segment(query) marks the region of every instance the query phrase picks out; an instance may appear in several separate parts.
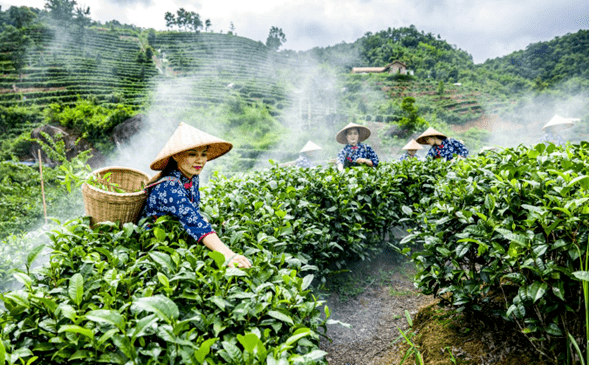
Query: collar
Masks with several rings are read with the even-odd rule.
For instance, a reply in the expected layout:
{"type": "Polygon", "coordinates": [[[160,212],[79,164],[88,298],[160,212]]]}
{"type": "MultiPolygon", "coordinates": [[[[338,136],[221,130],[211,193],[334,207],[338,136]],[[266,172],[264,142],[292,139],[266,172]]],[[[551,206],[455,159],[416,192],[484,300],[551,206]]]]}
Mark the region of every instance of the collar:
{"type": "Polygon", "coordinates": [[[356,150],[362,145],[359,141],[356,146],[353,146],[348,144],[348,146],[351,148],[349,149],[356,150]]]}
{"type": "Polygon", "coordinates": [[[171,171],[169,175],[174,177],[179,178],[183,185],[185,189],[191,189],[194,184],[198,181],[198,175],[194,175],[191,180],[184,176],[178,169],[171,171]]]}

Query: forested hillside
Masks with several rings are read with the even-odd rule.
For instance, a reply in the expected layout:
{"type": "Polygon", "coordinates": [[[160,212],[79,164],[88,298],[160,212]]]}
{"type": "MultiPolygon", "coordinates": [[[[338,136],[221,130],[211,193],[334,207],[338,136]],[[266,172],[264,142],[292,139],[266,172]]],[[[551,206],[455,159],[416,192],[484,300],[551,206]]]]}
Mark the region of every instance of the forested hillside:
{"type": "Polygon", "coordinates": [[[533,87],[537,90],[542,90],[573,79],[581,79],[575,81],[587,87],[589,78],[589,30],[579,30],[578,32],[561,37],[557,37],[550,41],[531,44],[527,46],[525,50],[521,50],[504,57],[487,60],[480,68],[506,75],[519,76],[534,82],[533,87]]]}

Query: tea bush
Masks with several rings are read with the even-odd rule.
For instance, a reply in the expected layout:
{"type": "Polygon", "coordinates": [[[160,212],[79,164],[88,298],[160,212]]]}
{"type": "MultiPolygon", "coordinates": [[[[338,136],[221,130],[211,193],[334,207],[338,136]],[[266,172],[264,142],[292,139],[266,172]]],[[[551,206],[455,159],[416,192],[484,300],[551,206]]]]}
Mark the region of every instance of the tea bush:
{"type": "Polygon", "coordinates": [[[301,255],[276,254],[253,241],[244,253],[253,261],[253,268],[246,270],[225,267],[223,255],[194,243],[177,222],[161,217],[148,228],[144,221],[137,225],[127,223],[121,229],[115,224],[102,224],[93,229],[79,219],[65,223],[51,234],[51,256],[49,262],[36,273],[28,270],[14,275],[24,285],[23,289],[0,295],[6,309],[0,316],[2,342],[9,364],[34,361],[44,364],[87,364],[99,362],[118,364],[259,364],[324,363],[324,352],[318,349],[319,329],[325,329],[326,322],[319,309],[321,305],[310,293],[308,288],[313,278],[312,274],[301,276],[310,269],[301,255]]]}
{"type": "MultiPolygon", "coordinates": [[[[486,307],[494,308],[497,314],[508,320],[515,321],[528,336],[540,353],[557,362],[563,360],[569,334],[576,339],[585,337],[582,287],[578,271],[584,270],[589,238],[589,178],[586,174],[589,166],[589,143],[560,148],[540,144],[531,149],[520,147],[455,163],[451,171],[437,182],[427,208],[418,215],[419,228],[404,240],[423,247],[411,257],[421,269],[416,277],[419,287],[425,293],[443,296],[460,309],[476,313],[486,307]]],[[[581,340],[581,348],[586,348],[586,342],[581,340]]]]}
{"type": "Polygon", "coordinates": [[[382,249],[391,227],[410,219],[411,206],[418,203],[422,196],[432,190],[434,181],[444,172],[448,163],[436,161],[408,161],[401,163],[382,163],[376,168],[360,167],[341,174],[333,168],[323,169],[319,168],[307,169],[276,167],[228,179],[217,175],[211,179],[203,195],[202,210],[221,236],[227,236],[231,245],[262,236],[266,237],[267,244],[276,246],[275,242],[282,241],[282,246],[275,248],[280,251],[303,254],[317,267],[322,279],[334,272],[345,269],[346,261],[355,258],[366,259],[382,249]]]}

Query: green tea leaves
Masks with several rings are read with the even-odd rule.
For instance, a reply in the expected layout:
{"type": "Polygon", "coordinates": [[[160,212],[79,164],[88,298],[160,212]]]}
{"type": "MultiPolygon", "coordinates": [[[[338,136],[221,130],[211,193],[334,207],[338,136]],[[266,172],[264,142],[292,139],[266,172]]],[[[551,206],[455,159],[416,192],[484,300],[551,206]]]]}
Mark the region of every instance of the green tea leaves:
{"type": "Polygon", "coordinates": [[[172,320],[179,318],[179,310],[176,304],[168,298],[160,295],[155,295],[157,296],[143,298],[139,298],[133,301],[132,308],[138,311],[144,311],[155,314],[159,318],[167,322],[168,323],[172,323],[172,320]]]}
{"type": "Polygon", "coordinates": [[[77,273],[71,277],[69,282],[68,293],[70,298],[75,304],[79,306],[82,302],[84,291],[84,282],[83,278],[81,274],[77,273]]]}

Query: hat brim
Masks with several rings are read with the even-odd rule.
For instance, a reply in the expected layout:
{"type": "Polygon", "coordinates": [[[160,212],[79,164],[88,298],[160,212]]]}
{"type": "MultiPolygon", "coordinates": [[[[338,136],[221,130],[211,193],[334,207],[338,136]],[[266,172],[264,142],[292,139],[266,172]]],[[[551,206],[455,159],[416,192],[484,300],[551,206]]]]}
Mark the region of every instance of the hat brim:
{"type": "Polygon", "coordinates": [[[175,155],[192,149],[196,149],[201,148],[207,146],[207,161],[211,161],[217,158],[222,156],[230,151],[233,147],[231,143],[227,142],[223,143],[216,143],[205,145],[195,145],[180,151],[173,153],[171,153],[154,161],[149,167],[153,170],[162,170],[166,167],[169,162],[170,158],[175,155]]]}
{"type": "Polygon", "coordinates": [[[448,138],[447,136],[431,127],[430,127],[423,133],[418,137],[416,138],[416,142],[420,144],[427,144],[425,140],[429,137],[438,137],[444,140],[448,138]]]}
{"type": "Polygon", "coordinates": [[[403,147],[402,150],[420,150],[424,148],[418,143],[414,140],[411,140],[408,144],[403,147]]]}
{"type": "Polygon", "coordinates": [[[180,125],[166,143],[150,166],[151,170],[163,170],[168,165],[170,157],[183,152],[204,147],[208,147],[207,154],[207,160],[211,161],[229,152],[233,148],[232,144],[219,138],[202,131],[184,123],[180,123],[180,125]]]}
{"type": "Polygon", "coordinates": [[[336,141],[341,144],[348,144],[347,139],[347,132],[348,130],[356,127],[359,133],[359,137],[358,142],[362,142],[366,140],[370,137],[371,133],[369,129],[367,127],[359,125],[349,125],[343,128],[336,136],[336,141]]]}

